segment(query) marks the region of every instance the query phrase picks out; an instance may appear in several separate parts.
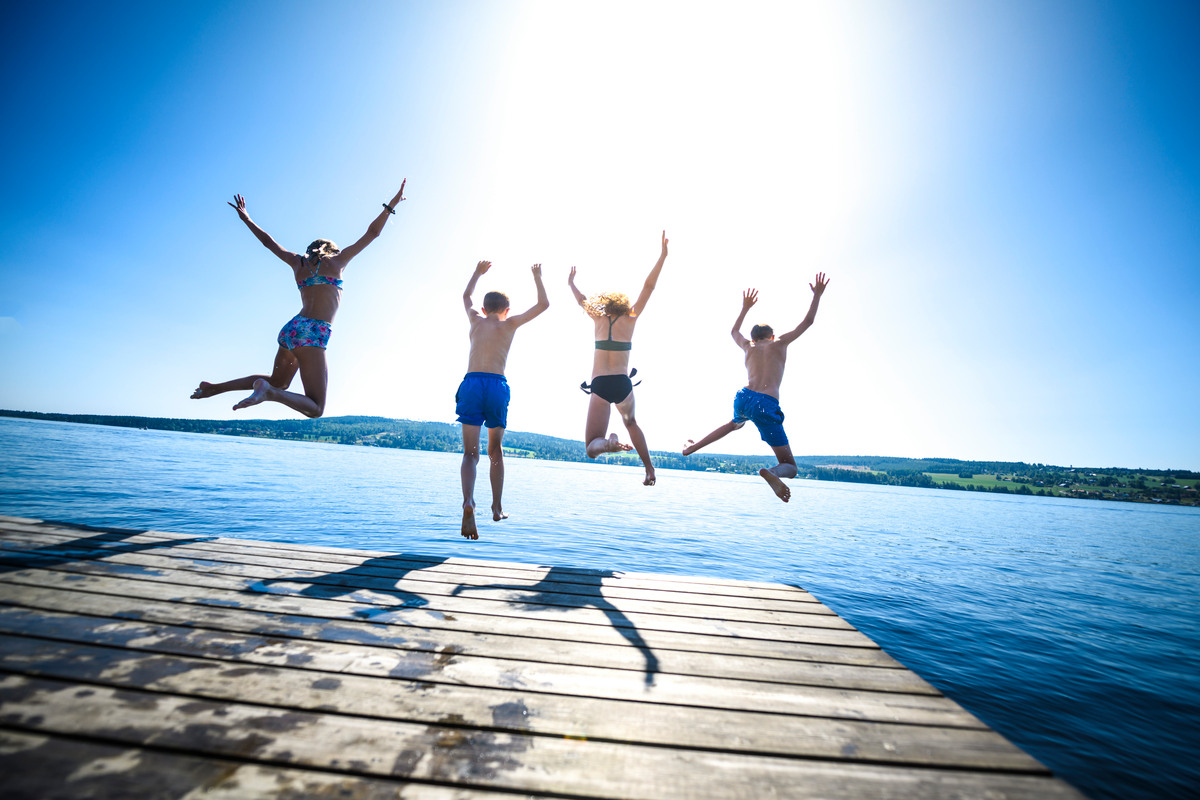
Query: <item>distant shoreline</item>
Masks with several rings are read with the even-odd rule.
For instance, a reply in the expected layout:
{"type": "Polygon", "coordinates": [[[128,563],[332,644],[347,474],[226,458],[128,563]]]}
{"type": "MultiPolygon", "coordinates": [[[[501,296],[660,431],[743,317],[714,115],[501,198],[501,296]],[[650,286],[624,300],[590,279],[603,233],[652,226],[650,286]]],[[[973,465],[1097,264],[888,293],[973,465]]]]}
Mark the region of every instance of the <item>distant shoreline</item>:
{"type": "MultiPolygon", "coordinates": [[[[798,478],[925,488],[1192,506],[1200,505],[1200,473],[1184,470],[1159,470],[1116,468],[1080,468],[1018,462],[970,461],[944,458],[916,459],[898,457],[797,455],[798,478]]],[[[0,410],[0,417],[147,429],[447,452],[461,452],[461,432],[457,424],[361,416],[284,420],[204,420],[0,410]]],[[[774,463],[773,457],[701,453],[686,457],[674,452],[651,451],[657,468],[756,475],[760,468],[774,463]]],[[[506,456],[589,463],[581,441],[508,430],[504,448],[506,456]]],[[[636,455],[611,454],[594,460],[599,463],[638,465],[636,455]]]]}

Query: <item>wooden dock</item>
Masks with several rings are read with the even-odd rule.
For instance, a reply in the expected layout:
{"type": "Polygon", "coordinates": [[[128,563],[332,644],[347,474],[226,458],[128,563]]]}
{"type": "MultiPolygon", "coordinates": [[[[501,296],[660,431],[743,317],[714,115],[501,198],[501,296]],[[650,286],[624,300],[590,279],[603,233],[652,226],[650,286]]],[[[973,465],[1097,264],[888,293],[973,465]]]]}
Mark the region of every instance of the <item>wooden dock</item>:
{"type": "Polygon", "coordinates": [[[76,526],[0,516],[0,798],[59,798],[592,798],[1081,798],[1078,792],[902,665],[805,591],[779,584],[586,570],[76,526]]]}

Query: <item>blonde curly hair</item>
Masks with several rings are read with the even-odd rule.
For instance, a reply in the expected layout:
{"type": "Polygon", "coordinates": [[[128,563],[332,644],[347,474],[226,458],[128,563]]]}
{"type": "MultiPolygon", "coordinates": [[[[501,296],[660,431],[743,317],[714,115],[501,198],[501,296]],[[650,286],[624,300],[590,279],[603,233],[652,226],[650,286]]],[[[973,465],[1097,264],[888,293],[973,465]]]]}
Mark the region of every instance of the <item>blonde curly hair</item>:
{"type": "Polygon", "coordinates": [[[604,317],[618,318],[630,312],[631,304],[628,296],[623,293],[609,292],[591,296],[585,301],[584,306],[586,313],[595,318],[604,317]]]}

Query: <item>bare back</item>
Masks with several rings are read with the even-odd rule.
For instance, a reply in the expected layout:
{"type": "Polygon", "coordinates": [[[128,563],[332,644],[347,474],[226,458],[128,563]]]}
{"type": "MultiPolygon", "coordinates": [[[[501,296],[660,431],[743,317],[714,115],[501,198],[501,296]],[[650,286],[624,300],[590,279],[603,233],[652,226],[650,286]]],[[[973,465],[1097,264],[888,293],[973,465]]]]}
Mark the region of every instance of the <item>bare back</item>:
{"type": "Polygon", "coordinates": [[[495,315],[484,316],[480,315],[470,318],[470,351],[468,365],[468,372],[483,372],[504,375],[507,357],[519,323],[508,319],[502,319],[495,315]]]}
{"type": "MultiPolygon", "coordinates": [[[[605,316],[594,317],[596,341],[603,341],[608,339],[611,333],[612,340],[618,342],[631,342],[638,317],[625,314],[612,321],[610,329],[610,318],[605,316]]],[[[602,375],[628,374],[631,350],[609,350],[595,349],[592,378],[602,375]]]]}
{"type": "Polygon", "coordinates": [[[785,366],[788,345],[777,340],[768,339],[755,342],[747,342],[744,347],[746,354],[745,360],[748,376],[747,388],[753,391],[768,395],[778,399],[785,366]]]}
{"type": "MultiPolygon", "coordinates": [[[[342,288],[331,284],[317,284],[299,287],[302,303],[300,315],[308,318],[332,322],[340,305],[342,288]]],[[[325,257],[320,260],[314,272],[313,261],[295,253],[296,258],[290,262],[297,285],[314,276],[326,277],[340,280],[346,264],[337,256],[325,257]]]]}

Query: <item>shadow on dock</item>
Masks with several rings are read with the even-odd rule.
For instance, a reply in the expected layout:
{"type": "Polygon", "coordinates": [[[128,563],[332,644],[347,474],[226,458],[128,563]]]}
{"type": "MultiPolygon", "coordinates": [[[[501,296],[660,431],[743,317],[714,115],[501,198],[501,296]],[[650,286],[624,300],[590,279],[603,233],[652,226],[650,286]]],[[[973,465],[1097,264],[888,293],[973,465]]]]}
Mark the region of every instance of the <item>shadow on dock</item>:
{"type": "MultiPolygon", "coordinates": [[[[359,564],[338,572],[332,572],[314,576],[310,575],[268,579],[257,581],[248,587],[249,591],[279,594],[278,590],[268,588],[274,584],[309,584],[303,589],[285,593],[321,599],[351,598],[355,593],[364,590],[376,594],[388,595],[397,599],[399,605],[408,608],[419,608],[428,605],[429,600],[420,594],[399,589],[395,585],[405,578],[408,573],[437,566],[445,562],[447,558],[437,558],[424,561],[418,566],[398,567],[394,556],[384,556],[366,560],[359,564]]],[[[379,606],[376,598],[364,599],[377,607],[358,609],[352,613],[356,618],[367,619],[396,610],[394,606],[379,606]]]]}
{"type": "Polygon", "coordinates": [[[465,591],[504,590],[530,594],[528,598],[517,602],[526,607],[553,610],[562,607],[563,583],[571,584],[571,594],[583,595],[585,599],[577,604],[578,608],[593,607],[604,613],[615,630],[642,653],[645,663],[645,682],[647,686],[653,685],[655,676],[659,670],[657,657],[644,640],[631,620],[602,595],[603,579],[616,577],[612,571],[581,572],[551,567],[540,581],[534,585],[504,584],[490,584],[474,586],[459,585],[451,593],[456,596],[465,591]]]}
{"type": "MultiPolygon", "coordinates": [[[[97,532],[94,536],[84,537],[28,550],[0,549],[0,573],[31,568],[44,568],[72,562],[101,560],[111,556],[167,548],[196,543],[212,541],[217,537],[201,537],[144,542],[128,542],[124,540],[152,531],[82,526],[72,524],[73,528],[97,532]]],[[[61,529],[65,524],[49,521],[37,523],[52,528],[61,529]]]]}

